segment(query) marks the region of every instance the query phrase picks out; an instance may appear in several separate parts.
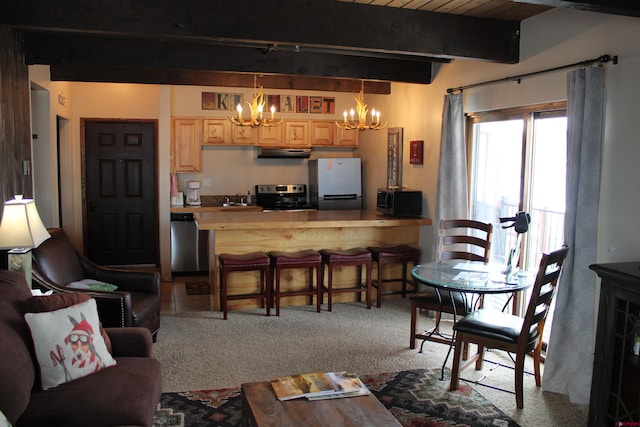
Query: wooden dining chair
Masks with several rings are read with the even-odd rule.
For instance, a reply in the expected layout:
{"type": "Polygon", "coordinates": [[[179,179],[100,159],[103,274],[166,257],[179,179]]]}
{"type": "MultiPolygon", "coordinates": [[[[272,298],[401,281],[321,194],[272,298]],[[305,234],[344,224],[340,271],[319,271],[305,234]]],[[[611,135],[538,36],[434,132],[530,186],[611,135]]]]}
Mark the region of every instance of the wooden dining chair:
{"type": "Polygon", "coordinates": [[[548,311],[553,299],[564,261],[568,252],[568,247],[564,246],[559,250],[542,256],[526,313],[524,318],[491,308],[482,308],[470,313],[454,325],[455,339],[455,346],[450,386],[451,391],[458,389],[460,371],[475,362],[476,370],[482,369],[484,348],[499,349],[515,354],[515,390],[517,407],[523,409],[523,378],[525,355],[533,353],[534,371],[536,386],[541,387],[540,364],[543,332],[548,311]],[[478,351],[461,365],[461,344],[463,343],[475,343],[478,347],[478,351]]]}
{"type": "MultiPolygon", "coordinates": [[[[423,340],[420,351],[426,340],[441,343],[450,344],[451,338],[440,336],[439,325],[442,313],[454,314],[456,316],[465,316],[472,308],[471,298],[459,292],[446,292],[430,290],[411,296],[411,315],[410,348],[415,349],[417,339],[423,340]],[[434,312],[436,317],[436,326],[428,331],[418,333],[418,317],[420,309],[427,310],[434,312]]],[[[441,220],[439,226],[439,232],[437,254],[437,261],[453,259],[488,262],[489,260],[493,227],[491,223],[486,223],[474,220],[464,219],[457,219],[453,220],[441,220]]]]}

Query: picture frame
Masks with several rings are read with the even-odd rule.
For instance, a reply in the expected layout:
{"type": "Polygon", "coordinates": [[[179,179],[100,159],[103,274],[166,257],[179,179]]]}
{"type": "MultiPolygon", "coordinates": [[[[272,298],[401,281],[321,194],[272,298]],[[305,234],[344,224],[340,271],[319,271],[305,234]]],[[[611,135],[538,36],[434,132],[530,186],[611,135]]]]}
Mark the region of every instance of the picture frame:
{"type": "Polygon", "coordinates": [[[215,110],[216,100],[216,93],[214,92],[202,92],[202,96],[201,100],[202,110],[215,110]]]}
{"type": "Polygon", "coordinates": [[[280,108],[281,112],[286,113],[294,113],[295,111],[296,106],[295,101],[295,95],[281,95],[280,98],[280,108]]]}
{"type": "Polygon", "coordinates": [[[322,106],[322,113],[327,114],[334,114],[335,112],[335,97],[323,97],[322,106]]]}
{"type": "Polygon", "coordinates": [[[280,95],[271,94],[267,94],[269,95],[266,95],[267,102],[265,108],[266,109],[265,113],[267,113],[271,111],[272,106],[275,106],[275,112],[280,112],[280,95]]]}
{"type": "Polygon", "coordinates": [[[323,106],[322,96],[310,96],[309,99],[309,109],[310,113],[317,114],[323,113],[322,112],[322,104],[323,106]]]}
{"type": "Polygon", "coordinates": [[[421,141],[410,141],[410,149],[409,153],[410,157],[409,162],[411,164],[416,164],[423,165],[423,146],[424,142],[420,140],[421,141]]]}
{"type": "Polygon", "coordinates": [[[309,97],[305,95],[306,96],[296,96],[296,113],[308,113],[309,111],[309,97]]]}
{"type": "Polygon", "coordinates": [[[403,128],[395,127],[397,128],[389,128],[387,138],[387,188],[392,189],[402,189],[402,176],[403,154],[403,128]]]}
{"type": "Polygon", "coordinates": [[[237,110],[237,106],[240,105],[243,109],[247,107],[244,104],[244,95],[241,93],[232,93],[234,94],[230,94],[231,101],[230,102],[230,111],[235,111],[237,110]]]}

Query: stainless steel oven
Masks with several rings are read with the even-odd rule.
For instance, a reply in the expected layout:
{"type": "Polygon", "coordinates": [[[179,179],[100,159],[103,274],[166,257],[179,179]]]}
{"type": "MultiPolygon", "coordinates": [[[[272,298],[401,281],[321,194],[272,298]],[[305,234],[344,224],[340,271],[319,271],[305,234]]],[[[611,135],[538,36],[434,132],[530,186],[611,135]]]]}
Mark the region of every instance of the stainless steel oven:
{"type": "Polygon", "coordinates": [[[311,210],[311,206],[308,204],[307,193],[307,188],[305,184],[260,184],[255,186],[256,201],[256,205],[261,206],[264,211],[299,210],[311,210]]]}

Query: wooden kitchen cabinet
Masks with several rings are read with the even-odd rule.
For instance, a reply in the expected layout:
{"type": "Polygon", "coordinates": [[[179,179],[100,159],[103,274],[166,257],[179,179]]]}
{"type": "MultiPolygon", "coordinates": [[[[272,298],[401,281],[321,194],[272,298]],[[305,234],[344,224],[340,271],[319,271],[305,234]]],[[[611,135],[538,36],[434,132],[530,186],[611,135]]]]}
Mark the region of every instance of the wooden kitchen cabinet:
{"type": "Polygon", "coordinates": [[[345,130],[341,129],[336,126],[337,132],[337,145],[343,147],[354,147],[354,148],[359,146],[359,130],[345,130]]]}
{"type": "Polygon", "coordinates": [[[285,129],[285,143],[290,146],[307,147],[309,146],[309,121],[295,121],[289,120],[284,123],[285,129]]]}
{"type": "Polygon", "coordinates": [[[314,146],[318,147],[323,146],[334,146],[336,141],[336,131],[337,127],[334,122],[330,121],[311,121],[311,133],[310,138],[312,147],[314,146]]]}
{"type": "Polygon", "coordinates": [[[202,153],[201,149],[202,135],[202,119],[190,118],[173,119],[172,133],[172,151],[175,173],[194,172],[200,172],[202,169],[202,153]]]}
{"type": "Polygon", "coordinates": [[[227,119],[203,119],[203,145],[212,145],[229,144],[233,142],[231,138],[231,122],[227,119]]]}
{"type": "Polygon", "coordinates": [[[258,134],[258,146],[270,146],[274,147],[286,145],[283,139],[284,129],[284,123],[278,126],[266,127],[259,127],[258,134]]]}
{"type": "Polygon", "coordinates": [[[640,376],[640,356],[634,352],[635,335],[640,334],[640,262],[628,262],[626,263],[595,264],[588,267],[597,273],[601,280],[598,316],[588,423],[590,427],[621,425],[625,423],[634,424],[640,422],[640,384],[637,380],[640,376]]]}
{"type": "Polygon", "coordinates": [[[241,126],[231,125],[231,140],[234,145],[246,145],[253,146],[258,144],[258,128],[247,126],[241,126]]]}

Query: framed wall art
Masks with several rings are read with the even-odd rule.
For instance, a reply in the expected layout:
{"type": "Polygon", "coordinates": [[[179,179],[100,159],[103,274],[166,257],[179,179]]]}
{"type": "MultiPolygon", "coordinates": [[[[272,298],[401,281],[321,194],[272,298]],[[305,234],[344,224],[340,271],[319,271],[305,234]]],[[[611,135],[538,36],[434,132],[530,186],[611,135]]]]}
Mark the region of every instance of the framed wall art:
{"type": "Polygon", "coordinates": [[[402,188],[402,175],[403,153],[403,128],[388,128],[387,147],[387,188],[402,188]]]}
{"type": "Polygon", "coordinates": [[[423,141],[410,141],[410,155],[409,164],[423,164],[423,141]]]}

